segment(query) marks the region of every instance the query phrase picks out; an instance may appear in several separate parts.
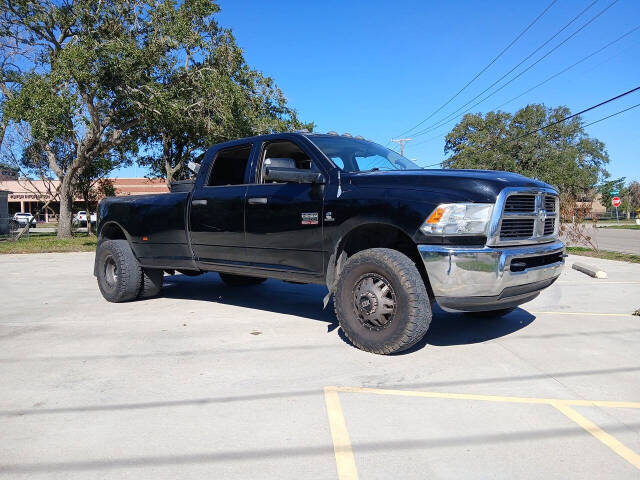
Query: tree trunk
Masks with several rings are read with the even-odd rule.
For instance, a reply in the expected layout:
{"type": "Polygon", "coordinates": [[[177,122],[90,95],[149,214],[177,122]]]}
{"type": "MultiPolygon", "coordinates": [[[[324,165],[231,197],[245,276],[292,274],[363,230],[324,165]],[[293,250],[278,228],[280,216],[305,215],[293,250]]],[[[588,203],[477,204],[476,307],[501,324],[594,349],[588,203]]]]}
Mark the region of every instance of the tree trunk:
{"type": "Polygon", "coordinates": [[[85,208],[87,221],[87,236],[90,236],[92,232],[91,229],[91,214],[89,208],[89,203],[88,192],[85,192],[84,197],[85,208]]]}
{"type": "Polygon", "coordinates": [[[71,186],[71,182],[69,178],[70,174],[65,176],[60,187],[60,192],[59,196],[60,200],[60,212],[57,236],[59,238],[68,238],[72,237],[73,203],[73,192],[71,186]]]}

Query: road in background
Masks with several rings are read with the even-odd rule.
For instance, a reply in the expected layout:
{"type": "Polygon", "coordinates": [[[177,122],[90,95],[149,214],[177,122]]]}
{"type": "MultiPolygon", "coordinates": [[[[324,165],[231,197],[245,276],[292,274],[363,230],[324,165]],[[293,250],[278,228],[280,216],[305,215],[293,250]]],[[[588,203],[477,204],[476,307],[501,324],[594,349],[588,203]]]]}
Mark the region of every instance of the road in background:
{"type": "MultiPolygon", "coordinates": [[[[595,239],[600,250],[619,252],[640,255],[640,230],[601,228],[594,228],[591,226],[586,226],[586,233],[595,239]]],[[[586,245],[577,245],[581,247],[586,245]]],[[[562,239],[566,241],[567,238],[562,239]]]]}

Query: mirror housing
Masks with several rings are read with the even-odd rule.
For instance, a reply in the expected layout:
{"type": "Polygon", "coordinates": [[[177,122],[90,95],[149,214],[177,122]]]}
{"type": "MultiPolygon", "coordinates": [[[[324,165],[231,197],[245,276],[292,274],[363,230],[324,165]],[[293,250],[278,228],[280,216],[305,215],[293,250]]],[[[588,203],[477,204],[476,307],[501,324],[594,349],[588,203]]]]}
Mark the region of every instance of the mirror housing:
{"type": "Polygon", "coordinates": [[[307,183],[324,184],[325,182],[324,176],[320,172],[314,171],[307,171],[295,168],[267,166],[264,172],[264,181],[295,183],[307,183]]]}

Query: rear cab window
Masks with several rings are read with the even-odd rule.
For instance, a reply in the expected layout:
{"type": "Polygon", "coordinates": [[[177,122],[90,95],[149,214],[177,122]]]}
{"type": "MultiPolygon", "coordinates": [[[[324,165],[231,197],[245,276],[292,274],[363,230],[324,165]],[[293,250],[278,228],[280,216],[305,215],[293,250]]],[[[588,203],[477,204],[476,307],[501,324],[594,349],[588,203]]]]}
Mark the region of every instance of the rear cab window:
{"type": "Polygon", "coordinates": [[[252,144],[247,144],[227,148],[220,150],[215,156],[207,184],[210,187],[218,186],[239,185],[245,184],[246,171],[248,166],[252,148],[252,144]]]}

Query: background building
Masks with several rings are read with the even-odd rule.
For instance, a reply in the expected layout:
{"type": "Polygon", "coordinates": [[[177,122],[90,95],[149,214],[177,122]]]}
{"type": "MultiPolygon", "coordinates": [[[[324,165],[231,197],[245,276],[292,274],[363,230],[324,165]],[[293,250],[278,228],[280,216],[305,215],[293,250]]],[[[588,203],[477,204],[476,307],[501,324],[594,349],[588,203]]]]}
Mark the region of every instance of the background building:
{"type": "MultiPolygon", "coordinates": [[[[58,181],[50,181],[19,179],[0,179],[0,190],[6,190],[10,192],[8,196],[8,216],[12,216],[17,212],[27,212],[35,214],[52,196],[58,185],[58,181]]],[[[111,179],[117,196],[165,193],[169,191],[164,179],[128,178],[111,179]]],[[[42,222],[56,221],[59,213],[59,202],[53,200],[47,208],[35,220],[42,222]]],[[[85,205],[82,197],[75,197],[73,212],[85,210],[85,205]]],[[[97,202],[93,202],[90,208],[96,208],[97,202]]]]}

